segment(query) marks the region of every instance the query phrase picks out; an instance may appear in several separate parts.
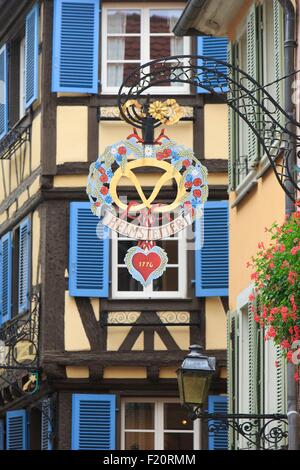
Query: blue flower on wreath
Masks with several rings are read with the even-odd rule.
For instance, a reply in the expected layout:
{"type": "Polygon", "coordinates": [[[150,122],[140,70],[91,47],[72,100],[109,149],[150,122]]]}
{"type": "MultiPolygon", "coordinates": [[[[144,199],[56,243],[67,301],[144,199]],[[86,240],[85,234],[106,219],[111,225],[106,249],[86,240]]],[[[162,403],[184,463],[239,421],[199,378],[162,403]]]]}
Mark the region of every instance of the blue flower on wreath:
{"type": "Polygon", "coordinates": [[[112,178],[113,177],[113,173],[111,169],[108,169],[106,173],[108,177],[108,178],[112,178]]]}
{"type": "Polygon", "coordinates": [[[108,204],[110,204],[112,201],[112,197],[109,195],[108,194],[105,198],[105,202],[108,204]]]}
{"type": "Polygon", "coordinates": [[[171,163],[174,164],[178,162],[180,160],[180,156],[177,154],[173,155],[172,156],[171,163]]]}
{"type": "Polygon", "coordinates": [[[101,163],[97,161],[95,164],[95,167],[98,171],[101,166],[101,163]]]}
{"type": "Polygon", "coordinates": [[[116,159],[116,161],[120,164],[122,161],[122,156],[119,154],[117,154],[116,159]]]}
{"type": "Polygon", "coordinates": [[[192,198],[191,203],[193,208],[196,208],[199,204],[199,202],[196,198],[192,198]]]}
{"type": "Polygon", "coordinates": [[[186,177],[186,182],[192,182],[193,180],[193,176],[190,174],[189,173],[186,177]]]}

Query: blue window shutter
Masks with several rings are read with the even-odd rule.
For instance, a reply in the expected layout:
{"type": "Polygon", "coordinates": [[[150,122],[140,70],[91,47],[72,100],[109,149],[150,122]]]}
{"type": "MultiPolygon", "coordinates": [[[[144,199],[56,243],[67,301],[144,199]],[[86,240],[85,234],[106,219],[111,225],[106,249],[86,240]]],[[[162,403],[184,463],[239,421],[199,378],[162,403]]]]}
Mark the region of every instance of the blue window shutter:
{"type": "Polygon", "coordinates": [[[73,202],[70,206],[70,223],[69,272],[69,292],[71,296],[92,297],[108,297],[109,285],[109,231],[90,210],[90,202],[73,202]]]}
{"type": "Polygon", "coordinates": [[[72,407],[72,450],[115,450],[115,429],[116,407],[116,399],[115,395],[77,394],[73,394],[72,407]]]}
{"type": "Polygon", "coordinates": [[[53,450],[52,439],[52,434],[53,412],[51,399],[47,398],[42,401],[42,405],[41,426],[41,450],[53,450]]]}
{"type": "Polygon", "coordinates": [[[11,319],[12,293],[12,239],[11,232],[9,232],[1,238],[0,243],[0,287],[1,291],[0,314],[0,323],[3,323],[11,319]]]}
{"type": "MultiPolygon", "coordinates": [[[[228,219],[229,215],[228,210],[228,201],[207,201],[204,206],[204,241],[203,245],[199,250],[199,243],[196,242],[197,249],[195,255],[196,291],[196,296],[200,297],[219,296],[228,296],[229,258],[229,240],[228,219]]],[[[202,220],[200,219],[196,224],[196,238],[202,235],[199,227],[202,220]]]]}
{"type": "Polygon", "coordinates": [[[4,450],[4,420],[1,419],[0,422],[0,451],[3,450],[4,450]]]}
{"type": "Polygon", "coordinates": [[[27,109],[38,97],[38,64],[39,32],[39,7],[37,3],[26,16],[25,27],[25,105],[27,109]]]}
{"type": "Polygon", "coordinates": [[[6,44],[0,48],[0,139],[2,139],[8,130],[8,66],[7,53],[7,49],[6,44]]]}
{"type": "MultiPolygon", "coordinates": [[[[226,65],[218,64],[218,65],[213,61],[203,61],[203,59],[199,59],[199,67],[206,67],[202,72],[201,68],[200,78],[204,88],[198,87],[198,93],[209,93],[211,89],[213,85],[213,91],[217,93],[226,92],[228,91],[226,75],[228,74],[228,69],[226,65]],[[215,72],[217,71],[223,75],[218,77],[215,72]]],[[[228,39],[224,37],[217,37],[201,36],[197,38],[197,45],[198,55],[209,57],[227,62],[227,55],[228,39]]]]}
{"type": "Polygon", "coordinates": [[[6,415],[6,450],[28,450],[28,422],[26,410],[18,410],[16,411],[8,411],[6,415]]]}
{"type": "Polygon", "coordinates": [[[52,83],[52,91],[87,93],[98,93],[98,87],[99,23],[99,0],[55,0],[54,9],[53,46],[52,83]]]}
{"type": "Polygon", "coordinates": [[[19,234],[19,274],[18,297],[18,311],[20,314],[28,310],[29,306],[29,299],[30,277],[30,244],[30,223],[28,218],[20,223],[19,234]]]}
{"type": "MultiPolygon", "coordinates": [[[[228,450],[228,431],[225,427],[225,429],[219,429],[213,432],[209,432],[208,445],[209,450],[228,450]]],[[[216,396],[208,396],[208,412],[210,413],[227,414],[227,396],[220,396],[214,395],[216,396]]],[[[208,425],[213,425],[214,421],[210,420],[208,425]]],[[[220,421],[216,420],[216,425],[220,424],[220,421]]]]}

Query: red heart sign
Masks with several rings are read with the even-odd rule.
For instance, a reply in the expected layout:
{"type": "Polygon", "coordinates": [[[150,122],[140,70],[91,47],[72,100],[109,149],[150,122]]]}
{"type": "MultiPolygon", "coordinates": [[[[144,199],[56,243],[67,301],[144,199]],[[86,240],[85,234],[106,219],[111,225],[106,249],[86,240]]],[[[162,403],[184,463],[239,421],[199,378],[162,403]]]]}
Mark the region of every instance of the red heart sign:
{"type": "Polygon", "coordinates": [[[147,254],[139,253],[135,254],[132,259],[132,263],[134,267],[142,276],[145,281],[147,281],[147,280],[152,273],[160,266],[161,262],[161,257],[156,253],[151,252],[147,254]]]}

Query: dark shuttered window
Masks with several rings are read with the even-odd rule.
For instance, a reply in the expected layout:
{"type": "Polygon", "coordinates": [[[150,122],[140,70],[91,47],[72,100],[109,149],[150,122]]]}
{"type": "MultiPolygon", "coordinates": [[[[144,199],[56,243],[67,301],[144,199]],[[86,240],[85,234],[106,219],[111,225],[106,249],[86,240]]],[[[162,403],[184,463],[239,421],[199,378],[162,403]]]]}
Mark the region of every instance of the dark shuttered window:
{"type": "Polygon", "coordinates": [[[196,246],[195,266],[196,278],[196,295],[200,297],[215,296],[228,296],[229,259],[228,208],[228,201],[208,201],[204,206],[204,216],[200,220],[196,222],[196,239],[198,239],[196,246]]]}
{"type": "MultiPolygon", "coordinates": [[[[209,432],[209,439],[208,446],[209,450],[228,450],[228,433],[227,429],[218,428],[220,421],[215,420],[216,428],[214,431],[209,432]]],[[[220,396],[214,395],[216,396],[208,396],[208,413],[227,414],[227,396],[220,396]]],[[[211,427],[213,427],[214,421],[210,421],[209,423],[211,427]]]]}
{"type": "Polygon", "coordinates": [[[115,395],[74,394],[72,402],[72,450],[115,450],[115,425],[116,403],[115,395]]]}
{"type": "Polygon", "coordinates": [[[109,283],[109,231],[91,211],[89,202],[75,202],[70,204],[70,247],[69,251],[70,255],[69,272],[69,291],[71,296],[102,297],[108,297],[109,283]]]}
{"type": "MultiPolygon", "coordinates": [[[[228,69],[225,64],[217,63],[213,60],[199,59],[200,72],[200,79],[204,87],[198,87],[198,93],[209,93],[213,86],[213,91],[218,93],[227,91],[227,79],[228,69]]],[[[220,37],[208,37],[204,36],[197,38],[197,45],[198,55],[203,56],[222,61],[227,62],[227,48],[228,42],[227,38],[220,37]]]]}
{"type": "Polygon", "coordinates": [[[98,87],[99,21],[99,0],[55,0],[54,7],[53,61],[52,87],[52,91],[88,93],[98,93],[98,87]]]}

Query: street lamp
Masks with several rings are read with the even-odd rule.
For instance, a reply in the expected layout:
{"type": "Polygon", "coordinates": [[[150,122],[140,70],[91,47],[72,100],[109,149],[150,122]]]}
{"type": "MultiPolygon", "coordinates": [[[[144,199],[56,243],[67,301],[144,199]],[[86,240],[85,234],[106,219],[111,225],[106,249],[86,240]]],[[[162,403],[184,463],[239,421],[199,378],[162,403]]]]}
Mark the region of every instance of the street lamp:
{"type": "Polygon", "coordinates": [[[208,431],[211,433],[217,433],[230,428],[238,435],[242,436],[248,443],[248,448],[264,449],[273,448],[278,449],[287,437],[286,424],[287,426],[287,417],[283,414],[244,414],[210,413],[203,409],[203,405],[206,403],[209,391],[210,384],[212,377],[215,372],[216,358],[212,357],[208,357],[203,354],[203,348],[199,345],[191,345],[189,354],[184,359],[177,372],[180,400],[181,404],[187,408],[189,417],[192,420],[199,418],[208,425],[208,431]]]}
{"type": "Polygon", "coordinates": [[[216,359],[212,357],[208,357],[203,354],[203,348],[199,345],[191,345],[189,354],[185,358],[181,366],[177,371],[177,375],[180,397],[181,404],[193,410],[195,407],[202,408],[207,399],[209,389],[212,376],[215,372],[216,359]]]}

